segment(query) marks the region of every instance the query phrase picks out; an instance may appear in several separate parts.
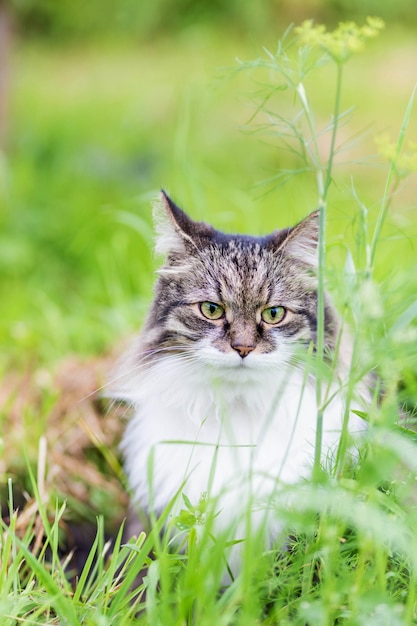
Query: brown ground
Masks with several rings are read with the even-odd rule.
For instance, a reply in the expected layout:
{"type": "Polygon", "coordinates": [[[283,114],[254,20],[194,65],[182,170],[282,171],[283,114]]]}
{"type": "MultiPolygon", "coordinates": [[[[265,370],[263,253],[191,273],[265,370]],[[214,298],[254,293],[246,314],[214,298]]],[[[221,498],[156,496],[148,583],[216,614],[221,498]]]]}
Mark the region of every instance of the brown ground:
{"type": "Polygon", "coordinates": [[[67,501],[67,506],[62,523],[64,550],[78,548],[82,562],[84,552],[89,549],[96,530],[96,514],[103,514],[110,533],[118,525],[126,513],[128,500],[119,459],[118,444],[123,427],[122,409],[108,410],[108,405],[100,392],[114,358],[83,360],[72,356],[61,363],[54,374],[33,369],[25,374],[9,373],[0,384],[0,409],[3,414],[2,453],[0,457],[1,495],[3,519],[8,523],[7,482],[12,479],[16,521],[16,531],[23,535],[30,524],[35,534],[33,549],[36,553],[42,544],[43,529],[33,488],[28,477],[27,457],[34,471],[38,491],[47,511],[54,515],[57,495],[60,502],[67,501]]]}

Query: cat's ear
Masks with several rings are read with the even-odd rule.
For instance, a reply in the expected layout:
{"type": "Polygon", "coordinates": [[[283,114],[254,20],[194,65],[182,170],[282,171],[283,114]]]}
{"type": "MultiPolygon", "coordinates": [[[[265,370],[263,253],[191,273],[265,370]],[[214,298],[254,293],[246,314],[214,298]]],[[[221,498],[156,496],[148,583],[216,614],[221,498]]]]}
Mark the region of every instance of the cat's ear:
{"type": "Polygon", "coordinates": [[[319,211],[315,211],[309,215],[303,220],[293,227],[276,234],[276,250],[280,251],[309,265],[316,267],[318,263],[319,220],[319,211]]]}
{"type": "Polygon", "coordinates": [[[175,204],[164,190],[161,190],[159,199],[154,205],[154,221],[157,234],[156,245],[156,253],[164,255],[180,255],[195,248],[200,249],[212,236],[214,229],[206,224],[194,221],[186,215],[187,214],[175,204]]]}

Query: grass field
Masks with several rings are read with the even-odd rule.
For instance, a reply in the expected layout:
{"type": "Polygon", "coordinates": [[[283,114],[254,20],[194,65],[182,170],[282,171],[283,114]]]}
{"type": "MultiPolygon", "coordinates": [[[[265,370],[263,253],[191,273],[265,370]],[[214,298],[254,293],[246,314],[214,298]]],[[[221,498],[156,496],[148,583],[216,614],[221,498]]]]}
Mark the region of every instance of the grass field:
{"type": "MultiPolygon", "coordinates": [[[[265,70],[238,71],[239,63],[265,56],[262,45],[275,52],[277,41],[255,41],[217,30],[190,27],[175,37],[140,45],[105,44],[52,48],[36,42],[17,42],[12,65],[9,141],[0,164],[0,374],[4,375],[0,401],[3,534],[0,540],[0,612],[2,624],[136,624],[129,586],[153,547],[159,557],[149,570],[145,613],[137,619],[143,624],[299,624],[400,625],[417,623],[416,573],[417,559],[415,492],[417,462],[412,435],[395,428],[398,404],[417,405],[416,308],[417,183],[415,174],[404,179],[393,197],[377,246],[372,281],[363,289],[367,247],[379,212],[389,166],[373,139],[385,132],[395,144],[417,76],[415,32],[390,28],[346,65],[341,110],[354,108],[338,136],[345,149],[337,155],[329,199],[326,277],[334,299],[347,317],[362,346],[367,364],[376,366],[384,379],[386,402],[373,413],[368,453],[355,473],[323,480],[321,500],[313,487],[296,495],[300,506],[288,522],[297,532],[290,555],[282,556],[282,567],[277,568],[274,554],[260,555],[260,537],[247,546],[243,573],[221,595],[223,541],[210,545],[209,528],[200,541],[194,541],[195,525],[189,527],[190,548],[186,554],[171,552],[155,530],[133,548],[115,546],[110,560],[89,561],[74,590],[57,545],[65,543],[67,525],[95,524],[95,515],[102,513],[93,552],[104,554],[107,530],[115,534],[127,507],[117,448],[122,422],[117,416],[104,417],[100,401],[78,403],[105,381],[106,374],[127,338],[140,327],[151,298],[154,267],[150,202],[162,186],[196,219],[206,220],[223,230],[260,234],[294,223],[316,207],[317,194],[311,173],[292,176],[284,186],[272,181],[280,170],[298,165],[283,149],[275,128],[262,129],[262,113],[250,122],[265,86],[275,79],[265,70]],[[20,506],[20,516],[8,512],[14,502],[20,506]],[[361,220],[367,213],[368,241],[361,220]]],[[[319,128],[325,128],[331,120],[335,75],[331,65],[315,71],[306,83],[319,128]]],[[[294,100],[278,90],[269,103],[278,113],[291,116],[294,100]]],[[[415,106],[408,121],[404,152],[414,152],[417,121],[415,106]]],[[[330,133],[320,136],[319,149],[327,154],[330,133]]]]}

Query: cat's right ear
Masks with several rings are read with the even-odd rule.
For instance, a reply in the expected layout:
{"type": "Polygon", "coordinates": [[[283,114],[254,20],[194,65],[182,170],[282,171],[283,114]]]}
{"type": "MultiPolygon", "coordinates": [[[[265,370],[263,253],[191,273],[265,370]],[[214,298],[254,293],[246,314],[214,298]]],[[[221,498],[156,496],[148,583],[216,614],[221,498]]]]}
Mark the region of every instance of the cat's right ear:
{"type": "Polygon", "coordinates": [[[155,249],[157,254],[168,256],[173,256],[182,255],[195,249],[200,249],[211,238],[213,231],[212,227],[200,222],[195,222],[190,218],[175,204],[164,190],[161,190],[160,197],[155,203],[153,209],[154,220],[157,236],[155,249]]]}
{"type": "Polygon", "coordinates": [[[284,252],[291,257],[311,266],[316,267],[318,263],[319,218],[319,211],[315,211],[309,215],[303,220],[293,227],[282,231],[278,231],[272,239],[275,245],[275,251],[284,252]]]}

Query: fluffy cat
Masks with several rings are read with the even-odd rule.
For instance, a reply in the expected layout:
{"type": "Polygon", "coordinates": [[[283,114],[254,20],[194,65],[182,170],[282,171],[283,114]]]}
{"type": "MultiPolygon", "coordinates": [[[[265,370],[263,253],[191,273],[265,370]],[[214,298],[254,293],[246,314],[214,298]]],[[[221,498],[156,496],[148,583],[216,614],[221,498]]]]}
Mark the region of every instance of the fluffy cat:
{"type": "MultiPolygon", "coordinates": [[[[273,541],[283,524],[271,513],[271,500],[279,494],[281,486],[294,484],[310,475],[314,453],[317,410],[314,373],[306,370],[306,357],[310,344],[315,344],[317,331],[317,281],[314,270],[317,263],[318,213],[313,213],[297,225],[262,237],[224,234],[205,224],[193,221],[163,191],[155,209],[157,236],[156,250],[165,256],[165,263],[159,271],[153,303],[145,326],[137,344],[124,363],[115,395],[129,403],[134,410],[121,443],[134,504],[159,516],[176,497],[178,502],[172,509],[172,516],[179,511],[183,492],[195,505],[204,493],[215,500],[214,528],[218,532],[229,531],[232,538],[245,536],[245,514],[249,506],[252,529],[264,526],[269,541],[273,541]]],[[[334,455],[339,441],[345,409],[341,380],[347,376],[346,353],[350,346],[339,348],[331,399],[324,413],[322,448],[323,459],[334,455]]],[[[325,309],[325,352],[329,356],[336,345],[339,329],[336,314],[326,296],[325,309]]],[[[348,429],[352,433],[365,429],[362,420],[351,412],[348,429]]]]}

